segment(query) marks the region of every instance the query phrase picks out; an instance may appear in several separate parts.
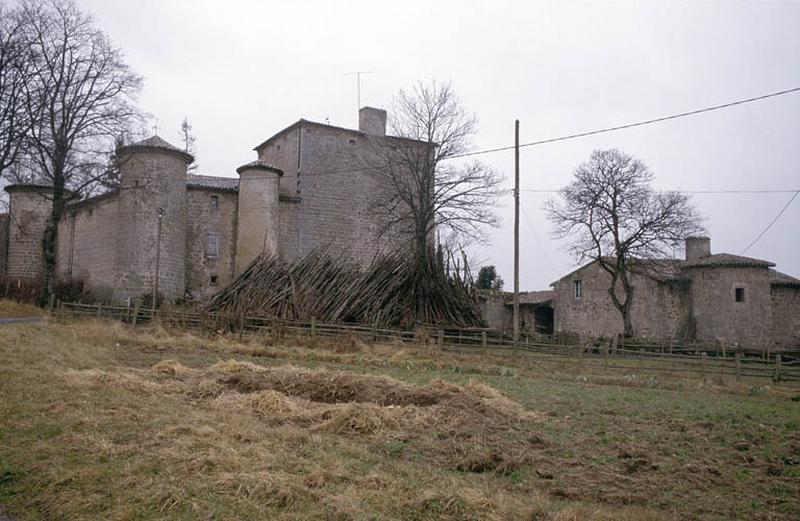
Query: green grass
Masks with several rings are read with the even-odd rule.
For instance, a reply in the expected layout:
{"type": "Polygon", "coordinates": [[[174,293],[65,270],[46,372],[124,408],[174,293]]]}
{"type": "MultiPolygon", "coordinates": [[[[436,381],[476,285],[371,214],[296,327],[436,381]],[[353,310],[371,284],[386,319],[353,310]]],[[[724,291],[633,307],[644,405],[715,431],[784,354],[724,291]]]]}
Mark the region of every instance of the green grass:
{"type": "MultiPolygon", "coordinates": [[[[364,346],[357,342],[274,341],[268,338],[206,338],[158,329],[131,330],[115,323],[49,323],[0,327],[0,499],[18,519],[268,519],[551,519],[800,519],[800,404],[797,389],[668,378],[634,380],[600,370],[491,357],[464,357],[394,346],[364,346]],[[416,410],[381,408],[387,421],[376,434],[342,434],[296,418],[289,422],[241,408],[221,407],[192,391],[221,377],[207,368],[231,357],[283,371],[292,367],[348,372],[354,382],[366,375],[384,376],[425,388],[436,379],[463,386],[477,378],[536,415],[534,419],[513,421],[499,428],[474,411],[441,410],[451,416],[437,423],[420,407],[422,425],[388,421],[416,410]],[[483,473],[458,470],[462,462],[493,453],[509,465],[483,473]],[[190,369],[188,376],[157,374],[149,368],[163,359],[174,359],[190,369]],[[190,390],[168,391],[170,385],[183,386],[190,390]]],[[[335,415],[347,405],[311,404],[313,409],[335,415]]]]}

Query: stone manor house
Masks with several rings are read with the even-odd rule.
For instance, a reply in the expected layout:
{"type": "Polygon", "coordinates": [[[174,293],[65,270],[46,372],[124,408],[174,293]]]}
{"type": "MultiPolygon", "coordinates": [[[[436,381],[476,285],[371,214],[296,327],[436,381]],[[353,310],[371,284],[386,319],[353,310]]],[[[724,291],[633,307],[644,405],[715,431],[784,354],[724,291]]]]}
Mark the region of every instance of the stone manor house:
{"type": "MultiPolygon", "coordinates": [[[[770,346],[786,348],[800,348],[800,280],[775,270],[773,262],[725,253],[712,254],[709,237],[686,238],[685,259],[665,259],[631,264],[631,281],[634,288],[632,320],[636,336],[661,340],[673,339],[683,341],[722,342],[756,348],[770,346]]],[[[575,333],[585,338],[611,337],[624,331],[621,314],[614,306],[608,293],[610,277],[595,261],[573,271],[551,284],[552,290],[521,294],[521,320],[529,333],[575,333]]],[[[508,296],[489,293],[481,298],[486,320],[496,329],[507,329],[512,323],[508,296]]]]}
{"type": "MultiPolygon", "coordinates": [[[[158,257],[159,293],[169,301],[189,295],[202,301],[227,285],[263,251],[290,260],[321,247],[348,251],[354,260],[367,263],[379,252],[401,246],[398,234],[377,234],[381,224],[370,211],[372,196],[388,188],[364,166],[374,164],[382,148],[430,146],[425,143],[386,135],[386,111],[365,106],[359,112],[359,130],[347,129],[301,119],[256,146],[257,160],[237,168],[238,178],[186,174],[193,157],[156,136],[118,149],[120,180],[118,188],[101,195],[69,204],[60,225],[57,253],[57,275],[61,281],[82,281],[87,291],[112,302],[124,302],[153,292],[158,257]]],[[[9,213],[0,215],[0,273],[12,278],[40,278],[43,269],[42,246],[43,232],[50,205],[45,197],[48,187],[18,184],[5,187],[9,195],[9,213]]]]}

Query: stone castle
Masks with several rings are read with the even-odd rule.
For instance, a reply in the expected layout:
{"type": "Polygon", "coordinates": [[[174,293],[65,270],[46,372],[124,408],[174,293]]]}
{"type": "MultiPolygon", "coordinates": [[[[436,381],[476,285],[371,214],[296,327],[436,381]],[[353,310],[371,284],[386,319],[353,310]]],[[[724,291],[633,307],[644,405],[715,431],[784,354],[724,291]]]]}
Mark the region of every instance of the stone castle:
{"type": "MultiPolygon", "coordinates": [[[[203,301],[228,284],[264,251],[290,261],[319,247],[348,252],[354,260],[367,263],[379,252],[402,247],[400,234],[378,234],[382,224],[371,211],[372,197],[388,189],[368,166],[377,164],[382,148],[429,146],[420,142],[386,135],[386,111],[365,106],[359,113],[359,130],[348,129],[301,119],[256,146],[257,160],[237,168],[238,178],[186,174],[193,157],[157,136],[117,149],[121,178],[118,188],[101,195],[69,204],[60,224],[57,251],[57,274],[59,281],[81,281],[87,291],[104,300],[121,303],[153,293],[158,270],[158,294],[169,301],[187,296],[203,301]]],[[[15,184],[5,187],[9,195],[9,212],[0,216],[0,272],[8,278],[35,279],[43,274],[42,238],[50,207],[45,186],[15,184]]]]}

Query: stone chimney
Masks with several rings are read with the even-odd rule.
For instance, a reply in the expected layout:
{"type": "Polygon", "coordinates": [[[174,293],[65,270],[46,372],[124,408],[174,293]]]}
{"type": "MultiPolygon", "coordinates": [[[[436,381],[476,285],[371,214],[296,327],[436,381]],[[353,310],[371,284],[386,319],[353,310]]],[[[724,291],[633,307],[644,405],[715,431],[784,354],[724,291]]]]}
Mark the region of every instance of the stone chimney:
{"type": "Polygon", "coordinates": [[[369,135],[385,136],[386,132],[387,112],[384,110],[366,106],[359,109],[359,131],[369,135]]]}
{"type": "Polygon", "coordinates": [[[710,237],[687,237],[685,240],[685,257],[687,261],[696,260],[711,255],[710,242],[710,237]]]}

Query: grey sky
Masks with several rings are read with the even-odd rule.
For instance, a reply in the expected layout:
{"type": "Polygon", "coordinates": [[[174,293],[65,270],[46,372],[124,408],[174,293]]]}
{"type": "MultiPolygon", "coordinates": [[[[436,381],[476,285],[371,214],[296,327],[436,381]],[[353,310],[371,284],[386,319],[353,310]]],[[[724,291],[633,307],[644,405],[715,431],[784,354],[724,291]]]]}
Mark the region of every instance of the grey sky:
{"type": "MultiPolygon", "coordinates": [[[[651,2],[619,3],[415,1],[224,1],[142,0],[138,1],[80,0],[126,55],[131,66],[147,78],[140,106],[157,118],[161,136],[177,143],[180,120],[188,115],[197,135],[199,174],[235,176],[235,167],[255,158],[254,145],[301,117],[347,127],[357,127],[355,78],[341,73],[367,68],[376,72],[363,78],[361,103],[386,108],[394,93],[420,79],[451,80],[464,105],[480,117],[477,149],[513,144],[513,119],[520,118],[522,142],[635,121],[800,86],[800,3],[660,3],[651,2]]],[[[708,114],[579,140],[524,149],[521,155],[522,189],[557,189],[570,180],[572,169],[597,148],[617,147],[644,160],[654,170],[658,188],[693,190],[752,189],[800,189],[800,97],[799,93],[708,114]]],[[[694,195],[694,199],[705,216],[714,252],[739,253],[768,223],[793,194],[694,195]]],[[[552,239],[541,209],[546,194],[522,192],[521,289],[543,289],[575,264],[552,239]]],[[[780,270],[800,277],[800,197],[748,255],[776,261],[780,270]]],[[[478,257],[496,265],[509,286],[512,279],[512,203],[508,195],[499,210],[504,222],[489,246],[476,249],[478,257]]],[[[485,155],[482,159],[505,174],[510,188],[514,176],[511,151],[485,155]]]]}

